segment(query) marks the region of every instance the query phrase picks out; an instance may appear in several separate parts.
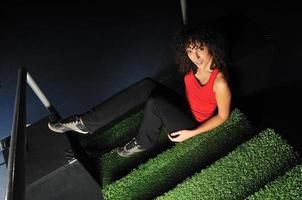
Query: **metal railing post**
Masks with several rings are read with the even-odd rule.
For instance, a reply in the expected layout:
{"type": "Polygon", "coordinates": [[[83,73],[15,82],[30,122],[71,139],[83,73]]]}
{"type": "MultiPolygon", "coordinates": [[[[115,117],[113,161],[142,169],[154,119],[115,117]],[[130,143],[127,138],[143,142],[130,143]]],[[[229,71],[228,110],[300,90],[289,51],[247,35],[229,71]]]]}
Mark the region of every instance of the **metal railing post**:
{"type": "Polygon", "coordinates": [[[25,162],[26,140],[25,132],[26,116],[26,68],[20,68],[18,73],[18,77],[16,93],[14,108],[14,112],[10,144],[9,150],[8,165],[8,173],[5,200],[25,200],[25,162]]]}
{"type": "Polygon", "coordinates": [[[26,81],[37,96],[50,113],[50,121],[56,121],[60,119],[60,116],[56,110],[51,104],[40,89],[34,80],[26,70],[25,68],[20,68],[18,72],[18,76],[16,92],[14,108],[14,113],[11,133],[10,140],[8,162],[8,172],[7,183],[6,187],[5,200],[25,200],[25,173],[26,141],[26,132],[25,134],[26,126],[26,81]]]}
{"type": "Polygon", "coordinates": [[[187,9],[187,0],[180,0],[182,14],[183,22],[183,23],[185,26],[188,22],[187,9]]]}

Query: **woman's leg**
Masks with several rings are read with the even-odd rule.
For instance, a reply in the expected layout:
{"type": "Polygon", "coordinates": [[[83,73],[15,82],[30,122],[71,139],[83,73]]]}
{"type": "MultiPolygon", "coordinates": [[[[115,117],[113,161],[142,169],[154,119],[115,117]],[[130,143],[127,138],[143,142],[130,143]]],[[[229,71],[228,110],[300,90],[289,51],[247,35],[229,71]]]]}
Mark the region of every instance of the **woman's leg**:
{"type": "Polygon", "coordinates": [[[169,133],[185,129],[191,129],[199,125],[191,113],[185,97],[182,96],[172,91],[171,92],[163,91],[157,92],[151,94],[146,104],[144,112],[144,117],[137,136],[136,135],[136,140],[143,148],[147,149],[154,145],[157,141],[159,137],[160,130],[163,126],[167,129],[169,133]]]}
{"type": "Polygon", "coordinates": [[[180,130],[185,129],[191,129],[197,126],[199,124],[192,115],[186,100],[184,97],[171,90],[157,90],[152,93],[148,99],[145,106],[144,113],[144,117],[139,130],[137,136],[125,145],[117,149],[117,152],[120,156],[127,157],[150,148],[158,141],[160,130],[163,126],[167,129],[169,133],[180,130]]]}
{"type": "Polygon", "coordinates": [[[57,122],[49,122],[48,124],[49,128],[55,132],[63,133],[67,131],[73,131],[81,133],[88,133],[92,134],[98,129],[107,125],[113,121],[117,118],[125,114],[133,108],[135,108],[143,103],[148,97],[154,89],[156,87],[160,84],[149,78],[145,78],[140,81],[130,86],[119,92],[113,96],[109,99],[94,107],[86,112],[79,115],[75,115],[70,118],[61,120],[57,122]]]}

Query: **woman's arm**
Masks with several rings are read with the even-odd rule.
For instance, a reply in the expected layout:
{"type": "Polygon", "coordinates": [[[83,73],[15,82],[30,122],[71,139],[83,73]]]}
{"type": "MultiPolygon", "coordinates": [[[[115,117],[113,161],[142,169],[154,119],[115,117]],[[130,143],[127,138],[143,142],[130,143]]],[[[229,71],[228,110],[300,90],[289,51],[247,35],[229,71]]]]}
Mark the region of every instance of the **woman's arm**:
{"type": "Polygon", "coordinates": [[[227,120],[230,114],[231,98],[231,92],[226,80],[224,79],[222,74],[220,72],[215,79],[214,88],[213,87],[215,94],[217,103],[218,111],[217,115],[212,116],[212,117],[200,125],[196,128],[192,130],[181,130],[170,134],[173,136],[179,135],[177,137],[173,138],[169,137],[171,141],[177,142],[181,142],[192,137],[202,133],[213,129],[217,127],[223,123],[227,120]]]}
{"type": "Polygon", "coordinates": [[[216,98],[217,103],[218,111],[217,115],[215,115],[192,131],[192,135],[194,136],[200,133],[208,131],[215,128],[225,122],[228,118],[230,113],[231,97],[231,93],[228,85],[226,81],[223,77],[222,74],[219,74],[216,79],[214,85],[214,90],[216,98]]]}

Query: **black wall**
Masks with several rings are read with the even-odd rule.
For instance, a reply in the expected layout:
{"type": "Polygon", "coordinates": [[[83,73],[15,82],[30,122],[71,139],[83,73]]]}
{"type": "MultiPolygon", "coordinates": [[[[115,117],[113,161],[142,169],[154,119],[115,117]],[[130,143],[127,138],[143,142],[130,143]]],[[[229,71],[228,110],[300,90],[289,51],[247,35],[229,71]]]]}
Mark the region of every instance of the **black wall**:
{"type": "Polygon", "coordinates": [[[231,41],[231,63],[230,68],[239,73],[234,77],[239,80],[238,84],[240,89],[238,92],[244,95],[251,94],[269,87],[279,85],[290,84],[302,81],[302,76],[301,57],[302,49],[301,45],[302,41],[301,37],[302,29],[300,24],[302,19],[301,6],[291,1],[283,2],[285,1],[243,1],[235,3],[228,1],[223,2],[215,0],[210,2],[198,1],[188,1],[189,17],[189,21],[200,21],[204,20],[221,21],[225,28],[229,41],[231,41]]]}
{"type": "MultiPolygon", "coordinates": [[[[0,53],[0,106],[1,112],[0,119],[1,123],[0,134],[1,138],[7,136],[10,132],[17,75],[17,68],[26,67],[49,99],[64,118],[73,113],[80,113],[102,102],[128,86],[146,77],[154,77],[163,70],[173,66],[173,36],[182,24],[179,1],[120,1],[114,0],[103,2],[88,2],[80,4],[74,3],[36,3],[22,2],[1,6],[0,15],[0,53]]],[[[29,88],[27,101],[28,113],[28,123],[33,123],[49,114],[29,88]]]]}

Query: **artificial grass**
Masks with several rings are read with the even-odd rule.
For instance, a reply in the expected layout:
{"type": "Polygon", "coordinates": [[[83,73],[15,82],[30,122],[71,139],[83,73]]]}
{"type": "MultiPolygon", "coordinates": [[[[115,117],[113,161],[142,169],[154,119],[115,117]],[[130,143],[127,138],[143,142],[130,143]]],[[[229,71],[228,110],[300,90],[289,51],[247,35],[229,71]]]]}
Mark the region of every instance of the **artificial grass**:
{"type": "Polygon", "coordinates": [[[115,148],[124,144],[137,134],[137,131],[143,119],[143,110],[139,110],[129,116],[126,117],[108,129],[97,131],[97,133],[93,135],[88,138],[82,138],[82,144],[89,154],[96,153],[96,156],[98,156],[110,151],[114,148],[115,148]]]}
{"type": "Polygon", "coordinates": [[[262,189],[256,193],[247,198],[248,200],[269,199],[279,199],[290,200],[288,199],[295,200],[301,200],[302,198],[302,164],[300,164],[289,171],[283,176],[280,177],[274,181],[265,186],[266,187],[262,189]]]}
{"type": "Polygon", "coordinates": [[[101,142],[97,144],[101,145],[103,148],[112,149],[113,146],[114,147],[118,146],[126,142],[130,139],[132,138],[132,136],[124,133],[129,133],[129,131],[134,130],[136,130],[140,125],[142,121],[143,117],[143,110],[137,112],[126,118],[108,130],[104,131],[102,134],[98,134],[96,138],[95,139],[101,142]]]}
{"type": "MultiPolygon", "coordinates": [[[[134,169],[131,173],[109,185],[105,186],[102,191],[105,199],[132,199],[151,199],[174,187],[178,183],[184,179],[220,157],[234,148],[245,140],[250,137],[253,130],[250,124],[244,115],[237,108],[231,114],[230,118],[222,125],[206,133],[201,134],[181,143],[177,143],[174,147],[168,150],[138,167],[138,169],[134,169]]],[[[117,163],[111,163],[113,166],[117,163]]]]}
{"type": "Polygon", "coordinates": [[[121,178],[127,174],[134,168],[138,166],[141,163],[147,160],[157,154],[161,152],[173,144],[168,140],[168,139],[166,135],[169,134],[167,130],[163,128],[161,131],[159,140],[157,144],[151,149],[147,151],[142,152],[130,157],[123,157],[119,156],[116,152],[118,148],[116,148],[105,154],[101,157],[100,158],[98,162],[98,167],[100,171],[100,182],[102,187],[103,187],[111,183],[116,180],[121,178]]]}
{"type": "Polygon", "coordinates": [[[183,199],[187,200],[206,199],[242,199],[259,190],[263,185],[281,175],[296,163],[297,159],[297,154],[290,145],[272,130],[268,128],[247,142],[239,146],[232,152],[228,155],[217,161],[209,167],[180,184],[172,190],[157,199],[160,200],[178,200],[183,199]]]}

